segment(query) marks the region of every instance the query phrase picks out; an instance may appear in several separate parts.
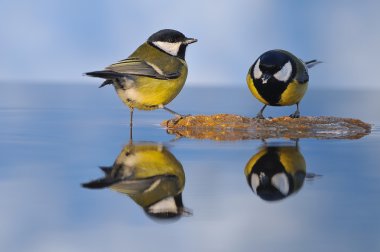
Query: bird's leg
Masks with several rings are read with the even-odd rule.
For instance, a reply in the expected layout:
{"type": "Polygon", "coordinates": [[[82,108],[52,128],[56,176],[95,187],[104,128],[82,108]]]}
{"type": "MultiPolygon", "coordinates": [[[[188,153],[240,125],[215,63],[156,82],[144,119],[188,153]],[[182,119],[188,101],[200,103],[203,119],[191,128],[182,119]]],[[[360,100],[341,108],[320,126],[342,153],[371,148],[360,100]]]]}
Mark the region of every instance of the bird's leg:
{"type": "Polygon", "coordinates": [[[184,117],[186,117],[182,115],[164,106],[160,107],[165,110],[174,115],[175,115],[176,118],[180,119],[184,117]]]}
{"type": "Polygon", "coordinates": [[[299,138],[291,138],[290,140],[295,142],[295,146],[298,150],[299,146],[299,138]]]}
{"type": "Polygon", "coordinates": [[[263,112],[267,105],[265,104],[259,112],[256,117],[256,118],[261,119],[265,119],[264,115],[263,117],[263,112]]]}
{"type": "Polygon", "coordinates": [[[172,139],[168,142],[174,142],[184,137],[180,134],[177,134],[176,132],[175,136],[176,137],[172,139]]]}
{"type": "Polygon", "coordinates": [[[176,124],[182,119],[185,117],[186,117],[186,115],[182,115],[162,105],[160,105],[160,109],[161,108],[165,110],[174,115],[175,115],[175,118],[171,120],[174,124],[176,124]]]}
{"type": "Polygon", "coordinates": [[[130,107],[130,142],[132,142],[133,136],[132,138],[133,134],[132,136],[133,122],[133,116],[134,108],[132,107],[130,107]]]}
{"type": "Polygon", "coordinates": [[[261,141],[264,146],[268,146],[268,144],[265,138],[261,138],[261,141]]]}
{"type": "Polygon", "coordinates": [[[300,117],[299,104],[300,103],[296,103],[297,109],[294,113],[289,116],[289,117],[294,118],[299,118],[300,117]]]}

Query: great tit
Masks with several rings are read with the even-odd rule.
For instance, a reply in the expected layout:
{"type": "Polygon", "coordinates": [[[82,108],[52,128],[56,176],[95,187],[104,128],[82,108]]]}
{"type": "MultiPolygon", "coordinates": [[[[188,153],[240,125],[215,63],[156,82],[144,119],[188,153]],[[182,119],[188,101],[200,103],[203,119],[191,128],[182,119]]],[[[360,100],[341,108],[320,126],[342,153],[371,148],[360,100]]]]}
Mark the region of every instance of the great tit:
{"type": "Polygon", "coordinates": [[[266,201],[275,201],[283,199],[296,192],[302,187],[306,174],[306,163],[303,156],[300,152],[297,146],[264,146],[249,160],[244,170],[247,181],[253,192],[266,201]]]}
{"type": "Polygon", "coordinates": [[[289,116],[292,118],[300,118],[299,104],[303,97],[307,89],[309,80],[308,69],[322,62],[315,60],[304,62],[289,52],[284,50],[269,50],[263,54],[253,63],[248,72],[246,80],[249,88],[252,93],[260,102],[264,103],[264,105],[257,115],[257,118],[264,119],[263,112],[267,105],[274,106],[287,106],[296,104],[297,110],[289,116]]]}
{"type": "Polygon", "coordinates": [[[198,40],[193,38],[188,38],[183,34],[175,30],[165,29],[157,32],[150,36],[147,41],[140,46],[126,59],[122,60],[110,65],[103,70],[85,73],[86,75],[106,79],[100,87],[110,84],[113,85],[119,97],[130,109],[130,124],[132,127],[133,112],[135,108],[142,110],[152,110],[161,108],[179,117],[183,116],[166,107],[179,93],[184,85],[185,81],[187,77],[188,69],[185,59],[185,53],[188,45],[198,40]]]}
{"type": "Polygon", "coordinates": [[[108,188],[127,195],[143,208],[145,212],[148,216],[160,219],[174,219],[183,216],[191,215],[191,211],[183,206],[182,197],[182,193],[185,183],[185,176],[183,168],[181,164],[167,148],[159,144],[147,142],[142,142],[138,143],[130,143],[125,146],[111,167],[100,167],[106,175],[104,177],[81,185],[86,188],[95,189],[108,188]]]}

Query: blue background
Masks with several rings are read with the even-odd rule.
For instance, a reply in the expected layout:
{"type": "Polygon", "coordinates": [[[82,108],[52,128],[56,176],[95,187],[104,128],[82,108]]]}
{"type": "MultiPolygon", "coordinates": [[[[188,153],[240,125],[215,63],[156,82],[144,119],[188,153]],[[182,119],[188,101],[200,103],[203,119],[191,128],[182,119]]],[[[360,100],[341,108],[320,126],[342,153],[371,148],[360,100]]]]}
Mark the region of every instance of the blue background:
{"type": "Polygon", "coordinates": [[[306,61],[316,58],[326,63],[311,71],[311,87],[348,88],[378,88],[378,82],[376,77],[380,52],[377,47],[380,43],[379,15],[380,1],[303,1],[203,1],[199,0],[187,1],[87,1],[69,1],[55,0],[17,1],[2,0],[0,4],[0,80],[11,82],[21,81],[54,83],[59,82],[93,83],[95,80],[81,76],[83,72],[101,69],[109,64],[128,56],[153,33],[164,28],[175,28],[188,36],[198,38],[199,42],[190,47],[187,54],[187,59],[190,69],[187,85],[227,85],[240,86],[245,85],[245,76],[250,66],[259,55],[265,51],[276,48],[287,49],[306,61]]]}

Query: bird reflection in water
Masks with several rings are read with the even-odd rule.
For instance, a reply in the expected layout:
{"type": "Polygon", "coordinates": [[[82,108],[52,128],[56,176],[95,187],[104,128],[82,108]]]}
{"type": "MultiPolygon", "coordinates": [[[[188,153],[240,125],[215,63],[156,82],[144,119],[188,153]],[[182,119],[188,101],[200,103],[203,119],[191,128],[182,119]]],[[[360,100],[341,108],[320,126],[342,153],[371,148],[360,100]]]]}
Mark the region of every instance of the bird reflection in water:
{"type": "Polygon", "coordinates": [[[84,188],[95,189],[108,188],[127,195],[143,208],[146,214],[154,219],[174,219],[183,216],[188,216],[192,214],[191,211],[183,206],[182,197],[182,193],[185,183],[185,176],[183,168],[181,164],[167,148],[161,144],[146,142],[133,143],[131,142],[123,148],[123,149],[116,159],[113,165],[109,167],[100,167],[105,174],[105,177],[82,184],[84,188]]]}
{"type": "Polygon", "coordinates": [[[306,174],[306,162],[298,147],[298,142],[292,146],[284,146],[280,145],[274,146],[263,145],[260,149],[248,162],[245,168],[245,174],[247,181],[253,192],[266,201],[276,201],[287,198],[289,196],[297,192],[302,188],[305,178],[312,179],[320,175],[310,174],[306,174]]]}

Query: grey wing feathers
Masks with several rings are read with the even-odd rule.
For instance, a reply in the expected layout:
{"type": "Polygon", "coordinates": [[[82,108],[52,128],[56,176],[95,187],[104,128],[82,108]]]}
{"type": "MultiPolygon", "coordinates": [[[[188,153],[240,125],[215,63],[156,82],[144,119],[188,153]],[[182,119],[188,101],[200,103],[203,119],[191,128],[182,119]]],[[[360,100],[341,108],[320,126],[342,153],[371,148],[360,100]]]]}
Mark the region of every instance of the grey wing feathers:
{"type": "Polygon", "coordinates": [[[114,183],[116,184],[112,185],[112,189],[113,189],[121,193],[128,194],[134,194],[141,193],[145,191],[154,183],[154,179],[150,178],[146,179],[140,180],[131,180],[123,181],[119,183],[114,183]]]}
{"type": "Polygon", "coordinates": [[[145,76],[154,78],[159,79],[170,79],[179,77],[180,74],[178,72],[172,73],[165,73],[156,66],[138,58],[127,58],[111,65],[106,68],[106,70],[112,71],[120,74],[131,75],[145,76]]]}
{"type": "Polygon", "coordinates": [[[301,64],[298,64],[299,72],[297,78],[298,82],[301,84],[305,83],[309,81],[308,69],[309,69],[313,67],[318,64],[322,63],[322,62],[317,60],[303,61],[301,59],[302,65],[301,67],[301,64]]]}
{"type": "Polygon", "coordinates": [[[152,190],[161,183],[165,181],[172,180],[176,181],[177,177],[173,175],[166,175],[164,174],[142,179],[128,180],[123,180],[118,183],[116,183],[112,185],[112,189],[113,189],[119,192],[127,194],[133,194],[146,192],[152,190]]]}
{"type": "Polygon", "coordinates": [[[299,62],[298,60],[296,64],[297,66],[297,73],[296,77],[297,81],[301,84],[307,83],[309,81],[308,68],[305,61],[304,63],[301,59],[299,62]]]}

